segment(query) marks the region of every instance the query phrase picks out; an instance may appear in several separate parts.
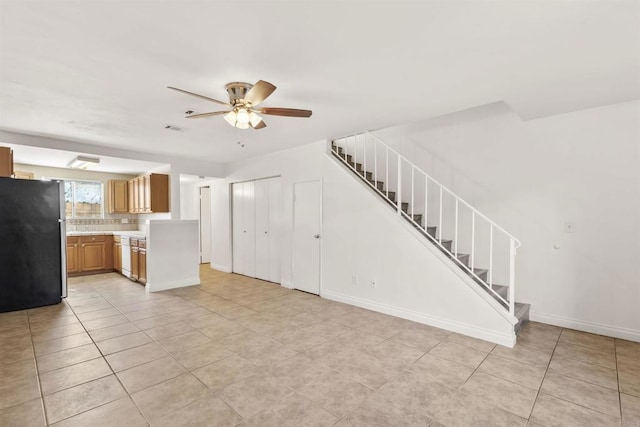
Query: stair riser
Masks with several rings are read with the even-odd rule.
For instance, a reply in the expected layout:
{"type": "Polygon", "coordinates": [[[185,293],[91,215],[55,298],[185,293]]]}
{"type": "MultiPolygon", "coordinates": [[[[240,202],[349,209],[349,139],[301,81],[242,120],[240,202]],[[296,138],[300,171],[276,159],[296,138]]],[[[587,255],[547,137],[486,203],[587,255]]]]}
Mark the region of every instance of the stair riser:
{"type": "MultiPolygon", "coordinates": [[[[438,236],[438,232],[437,227],[432,226],[425,229],[421,226],[424,220],[423,215],[418,213],[411,215],[409,202],[402,202],[400,207],[404,213],[403,217],[407,220],[411,220],[411,224],[420,232],[424,235],[428,235],[437,240],[441,239],[439,249],[452,260],[455,256],[452,252],[453,242],[450,240],[444,240],[445,236],[438,236]]],[[[379,192],[386,196],[387,201],[397,210],[397,195],[395,191],[391,191],[385,192],[383,181],[374,181],[372,172],[363,170],[363,165],[360,163],[354,163],[352,155],[345,154],[342,148],[332,145],[333,154],[339,157],[357,171],[358,175],[367,180],[369,184],[377,188],[379,192]]],[[[464,270],[470,277],[474,281],[507,310],[509,304],[504,302],[509,300],[509,290],[508,286],[493,285],[490,290],[488,286],[488,272],[477,265],[472,275],[468,270],[464,270]]],[[[516,316],[520,319],[514,328],[516,335],[529,320],[529,306],[516,303],[516,316]]],[[[457,254],[457,261],[470,268],[470,254],[457,254]]]]}

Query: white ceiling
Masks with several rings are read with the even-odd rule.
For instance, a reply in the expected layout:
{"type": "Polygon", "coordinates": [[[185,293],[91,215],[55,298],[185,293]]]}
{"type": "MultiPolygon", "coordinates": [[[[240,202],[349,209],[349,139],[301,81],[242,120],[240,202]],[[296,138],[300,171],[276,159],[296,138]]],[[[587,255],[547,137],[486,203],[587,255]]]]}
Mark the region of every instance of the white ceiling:
{"type": "Polygon", "coordinates": [[[528,119],[640,98],[640,9],[638,1],[558,1],[324,2],[86,1],[1,1],[0,6],[0,127],[7,130],[48,135],[105,146],[224,162],[368,129],[376,129],[504,100],[524,119],[528,119]],[[185,110],[203,112],[219,110],[217,105],[168,90],[168,84],[225,100],[224,84],[231,81],[256,82],[259,78],[273,83],[279,88],[263,105],[314,110],[311,119],[265,117],[268,127],[260,131],[232,129],[221,117],[193,120],[184,119],[185,110]],[[182,132],[163,129],[168,123],[184,128],[182,132]]]}
{"type": "Polygon", "coordinates": [[[14,154],[14,163],[61,168],[66,168],[68,163],[78,156],[83,156],[95,158],[99,158],[100,162],[96,165],[92,165],[89,169],[90,171],[105,172],[136,175],[159,169],[166,165],[152,162],[103,156],[97,156],[92,154],[81,152],[73,152],[61,150],[22,145],[2,143],[2,146],[13,148],[14,154]]]}

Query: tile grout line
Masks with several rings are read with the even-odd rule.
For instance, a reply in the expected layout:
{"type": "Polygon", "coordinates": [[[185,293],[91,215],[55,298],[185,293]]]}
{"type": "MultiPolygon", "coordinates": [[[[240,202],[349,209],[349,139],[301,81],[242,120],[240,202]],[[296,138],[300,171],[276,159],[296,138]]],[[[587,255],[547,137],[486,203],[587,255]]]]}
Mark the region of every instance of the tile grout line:
{"type": "MultiPolygon", "coordinates": [[[[38,370],[38,364],[35,350],[35,346],[33,340],[33,336],[31,328],[31,317],[29,312],[27,312],[27,319],[29,326],[29,330],[32,352],[33,350],[33,357],[36,369],[36,376],[39,390],[40,394],[42,413],[43,411],[45,425],[47,426],[49,425],[48,418],[44,401],[44,396],[40,379],[40,374],[38,370]]],[[[69,305],[65,303],[66,307],[69,305]]]]}
{"type": "MultiPolygon", "coordinates": [[[[108,361],[98,346],[96,342],[84,325],[83,322],[78,319],[80,321],[81,325],[91,340],[93,344],[100,353],[102,358],[105,362],[111,371],[113,375],[127,395],[127,396],[134,404],[136,408],[143,418],[144,418],[148,425],[150,424],[142,412],[124,386],[108,361]]],[[[78,413],[64,419],[68,419],[82,414],[101,407],[111,403],[120,399],[116,399],[78,413]]],[[[96,291],[92,285],[92,289],[100,295],[106,302],[121,313],[120,310],[105,298],[104,298],[100,292],[96,291]]],[[[68,304],[70,308],[76,317],[77,319],[77,315],[71,304],[68,304]]],[[[100,377],[105,379],[106,377],[100,377]]]]}
{"type": "Polygon", "coordinates": [[[535,398],[528,417],[527,420],[530,421],[536,404],[540,395],[543,384],[546,377],[552,360],[554,355],[561,336],[565,328],[561,328],[560,332],[556,341],[552,352],[546,367],[544,375],[536,393],[536,397],[535,398]]]}

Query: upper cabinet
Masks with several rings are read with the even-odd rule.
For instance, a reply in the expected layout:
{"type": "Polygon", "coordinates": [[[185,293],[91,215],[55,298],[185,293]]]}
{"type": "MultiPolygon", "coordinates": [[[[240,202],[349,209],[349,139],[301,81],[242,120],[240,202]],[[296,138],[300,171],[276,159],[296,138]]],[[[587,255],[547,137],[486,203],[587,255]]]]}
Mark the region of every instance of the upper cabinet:
{"type": "Polygon", "coordinates": [[[124,180],[110,180],[108,183],[108,213],[129,213],[129,188],[128,181],[124,180]]]}
{"type": "Polygon", "coordinates": [[[169,212],[169,176],[162,174],[147,174],[132,179],[128,181],[129,201],[129,213],[148,213],[169,212]]]}
{"type": "Polygon", "coordinates": [[[14,175],[13,164],[13,150],[8,147],[0,147],[0,177],[11,177],[14,175]]]}

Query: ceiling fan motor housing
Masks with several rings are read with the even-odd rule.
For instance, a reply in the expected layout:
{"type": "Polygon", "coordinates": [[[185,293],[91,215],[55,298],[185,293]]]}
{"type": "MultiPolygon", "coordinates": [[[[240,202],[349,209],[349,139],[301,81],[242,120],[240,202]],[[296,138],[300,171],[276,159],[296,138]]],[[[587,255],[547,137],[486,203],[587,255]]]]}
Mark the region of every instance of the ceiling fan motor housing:
{"type": "Polygon", "coordinates": [[[232,82],[225,85],[225,88],[229,95],[230,103],[234,106],[239,103],[244,105],[244,99],[247,93],[253,86],[252,84],[243,82],[232,82]]]}

